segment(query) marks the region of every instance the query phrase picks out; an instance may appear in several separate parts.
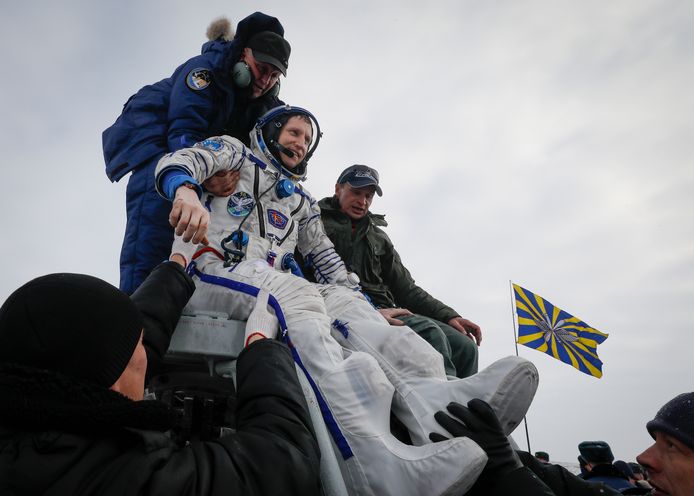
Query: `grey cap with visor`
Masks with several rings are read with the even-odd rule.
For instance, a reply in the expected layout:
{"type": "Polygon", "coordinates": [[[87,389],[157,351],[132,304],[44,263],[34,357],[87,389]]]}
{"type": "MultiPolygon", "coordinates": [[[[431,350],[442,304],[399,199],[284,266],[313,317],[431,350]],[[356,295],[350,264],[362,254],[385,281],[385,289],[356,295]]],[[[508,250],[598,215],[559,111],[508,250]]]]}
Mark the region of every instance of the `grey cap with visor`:
{"type": "Polygon", "coordinates": [[[379,185],[379,172],[365,165],[355,164],[345,169],[338,178],[337,183],[340,184],[348,184],[355,188],[362,188],[368,186],[375,186],[375,190],[378,195],[382,197],[382,190],[379,185]]]}

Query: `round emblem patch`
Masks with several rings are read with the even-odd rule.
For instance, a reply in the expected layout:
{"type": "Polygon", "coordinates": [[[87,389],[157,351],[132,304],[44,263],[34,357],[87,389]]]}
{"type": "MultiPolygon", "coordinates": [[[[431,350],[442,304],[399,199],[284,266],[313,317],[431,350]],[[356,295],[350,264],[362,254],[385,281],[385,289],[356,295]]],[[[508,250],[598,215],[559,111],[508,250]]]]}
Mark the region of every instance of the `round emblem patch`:
{"type": "Polygon", "coordinates": [[[253,208],[255,204],[253,197],[245,192],[241,191],[235,193],[229,197],[227,205],[227,210],[230,215],[235,216],[244,216],[249,214],[253,208]]]}
{"type": "Polygon", "coordinates": [[[186,83],[189,88],[197,91],[202,90],[208,87],[211,83],[211,75],[208,69],[201,68],[197,68],[190,71],[186,78],[186,83]]]}
{"type": "Polygon", "coordinates": [[[218,151],[222,149],[224,145],[221,139],[217,138],[208,138],[200,143],[201,147],[214,151],[218,151]]]}

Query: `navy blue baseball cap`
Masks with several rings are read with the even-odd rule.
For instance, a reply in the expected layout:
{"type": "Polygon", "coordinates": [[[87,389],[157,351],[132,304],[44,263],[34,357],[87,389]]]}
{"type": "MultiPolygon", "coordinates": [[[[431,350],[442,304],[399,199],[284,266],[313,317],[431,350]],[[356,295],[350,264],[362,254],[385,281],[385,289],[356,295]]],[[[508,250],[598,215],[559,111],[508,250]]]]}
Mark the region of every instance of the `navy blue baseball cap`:
{"type": "Polygon", "coordinates": [[[373,185],[377,194],[382,197],[382,190],[379,185],[379,175],[376,170],[364,165],[355,164],[345,169],[338,178],[337,183],[340,184],[349,184],[355,188],[360,188],[373,185]]]}

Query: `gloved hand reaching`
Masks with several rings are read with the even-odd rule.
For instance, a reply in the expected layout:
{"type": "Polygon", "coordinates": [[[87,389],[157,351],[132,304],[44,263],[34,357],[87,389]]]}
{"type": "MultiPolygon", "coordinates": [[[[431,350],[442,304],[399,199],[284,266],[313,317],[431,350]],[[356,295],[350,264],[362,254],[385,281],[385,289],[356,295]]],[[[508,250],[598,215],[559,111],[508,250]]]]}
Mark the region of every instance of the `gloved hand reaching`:
{"type": "MultiPolygon", "coordinates": [[[[458,403],[453,402],[448,405],[447,409],[453,417],[441,411],[435,413],[435,418],[439,424],[454,436],[459,437],[468,437],[477,443],[486,453],[488,457],[488,461],[483,472],[483,476],[501,476],[523,466],[520,459],[511,446],[507,437],[504,433],[497,417],[490,405],[481,399],[471,399],[466,407],[458,403]]],[[[429,438],[434,442],[442,441],[448,438],[438,433],[430,433],[429,438]]]]}
{"type": "Polygon", "coordinates": [[[274,339],[277,335],[279,325],[278,320],[273,311],[268,308],[269,293],[265,290],[261,289],[257,296],[256,304],[247,321],[246,326],[244,340],[244,346],[248,346],[252,342],[258,339],[265,339],[263,338],[274,339]]]}
{"type": "Polygon", "coordinates": [[[198,244],[190,242],[184,242],[182,236],[178,235],[174,235],[174,241],[169,259],[180,264],[185,268],[191,261],[198,248],[198,244]]]}

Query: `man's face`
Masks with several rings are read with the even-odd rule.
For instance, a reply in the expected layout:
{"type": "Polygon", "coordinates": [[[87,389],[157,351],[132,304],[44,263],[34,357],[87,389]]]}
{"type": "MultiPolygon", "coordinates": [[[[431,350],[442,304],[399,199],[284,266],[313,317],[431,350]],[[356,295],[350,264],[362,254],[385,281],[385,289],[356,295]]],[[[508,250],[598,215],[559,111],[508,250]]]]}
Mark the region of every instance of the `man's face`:
{"type": "Polygon", "coordinates": [[[336,184],[335,189],[335,194],[339,202],[341,211],[354,220],[362,219],[367,214],[374,197],[376,187],[372,185],[359,188],[356,188],[347,183],[343,184],[336,184]]]}
{"type": "Polygon", "coordinates": [[[303,160],[307,153],[312,140],[312,127],[310,123],[301,116],[294,116],[289,118],[281,130],[278,139],[280,144],[294,153],[294,157],[290,157],[280,151],[280,158],[283,163],[288,169],[292,170],[303,160]]]}
{"type": "Polygon", "coordinates": [[[649,475],[649,481],[655,489],[652,495],[657,496],[669,495],[676,496],[689,496],[694,495],[694,451],[676,439],[664,433],[655,431],[655,443],[637,457],[637,462],[647,468],[649,475]]]}
{"type": "Polygon", "coordinates": [[[118,392],[135,401],[139,401],[143,399],[144,395],[144,390],[145,376],[147,368],[147,357],[145,349],[142,342],[142,332],[140,338],[127,366],[111,389],[118,392]]]}
{"type": "Polygon", "coordinates": [[[277,82],[281,73],[279,69],[270,64],[259,61],[253,57],[251,49],[245,47],[241,59],[246,63],[253,74],[253,81],[251,87],[251,98],[254,99],[266,94],[277,82]]]}

